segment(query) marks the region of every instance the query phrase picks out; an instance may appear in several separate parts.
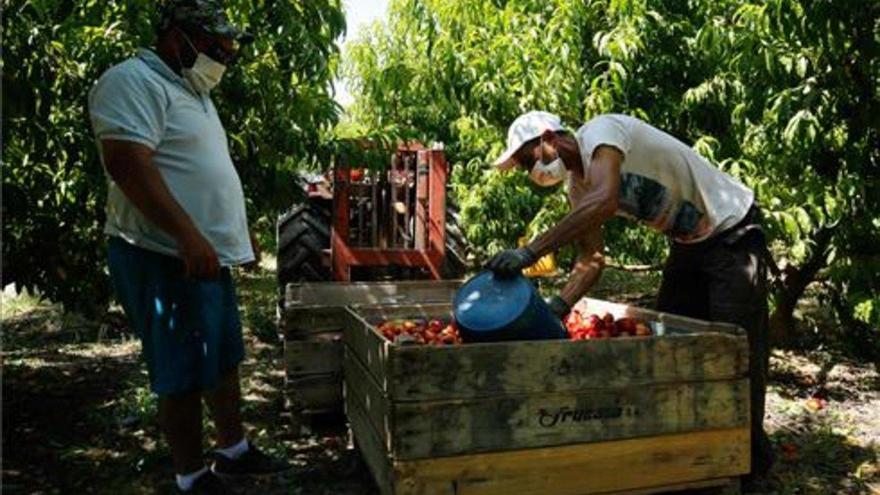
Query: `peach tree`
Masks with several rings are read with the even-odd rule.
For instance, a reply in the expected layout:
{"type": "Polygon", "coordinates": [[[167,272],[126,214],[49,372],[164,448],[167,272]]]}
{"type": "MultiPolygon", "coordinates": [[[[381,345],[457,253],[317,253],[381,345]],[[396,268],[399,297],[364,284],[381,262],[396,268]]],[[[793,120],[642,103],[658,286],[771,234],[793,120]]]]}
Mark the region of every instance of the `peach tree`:
{"type": "MultiPolygon", "coordinates": [[[[387,24],[378,24],[345,47],[344,72],[357,90],[351,118],[364,128],[413,127],[426,138],[444,140],[455,165],[453,187],[474,252],[486,256],[552,224],[566,210],[563,193],[543,191],[528,184],[521,175],[501,176],[487,165],[503,149],[506,127],[523,110],[544,109],[557,113],[573,128],[601,112],[627,113],[639,117],[685,141],[724,170],[754,188],[767,216],[767,226],[779,271],[774,279],[774,332],[780,341],[792,336],[796,306],[810,287],[832,308],[848,332],[878,341],[880,318],[880,120],[880,52],[880,6],[876,2],[779,0],[752,1],[716,0],[666,1],[626,0],[394,0],[387,24]]],[[[660,264],[666,249],[663,239],[642,229],[614,222],[606,228],[607,254],[615,261],[660,264]]]]}
{"type": "MultiPolygon", "coordinates": [[[[105,178],[98,160],[86,108],[87,91],[104,70],[134,54],[139,47],[152,45],[156,2],[144,0],[122,1],[9,0],[3,2],[3,223],[2,282],[35,290],[73,310],[100,314],[110,296],[106,271],[103,229],[105,178]]],[[[327,147],[325,135],[338,119],[339,109],[332,96],[331,84],[338,58],[337,38],[345,31],[341,0],[319,0],[304,2],[265,2],[237,0],[226,2],[231,17],[253,31],[257,39],[230,71],[214,96],[229,136],[230,150],[245,186],[250,218],[271,223],[280,207],[288,205],[294,184],[291,178],[296,169],[320,160],[327,147]]]]}

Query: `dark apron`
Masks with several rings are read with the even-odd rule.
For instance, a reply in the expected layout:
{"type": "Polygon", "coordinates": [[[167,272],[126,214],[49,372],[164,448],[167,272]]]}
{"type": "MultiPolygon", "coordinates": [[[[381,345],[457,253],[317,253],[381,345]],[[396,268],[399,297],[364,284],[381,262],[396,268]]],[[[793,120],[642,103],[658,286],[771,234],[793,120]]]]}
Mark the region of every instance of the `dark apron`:
{"type": "Polygon", "coordinates": [[[707,320],[734,323],[747,332],[750,354],[749,370],[752,420],[752,450],[753,472],[762,472],[770,465],[772,453],[763,426],[766,386],[769,364],[769,349],[767,297],[768,293],[767,268],[776,268],[770,257],[761,221],[763,216],[759,207],[753,205],[743,219],[731,228],[705,241],[693,244],[671,243],[670,256],[665,265],[657,306],[660,311],[707,320]]]}

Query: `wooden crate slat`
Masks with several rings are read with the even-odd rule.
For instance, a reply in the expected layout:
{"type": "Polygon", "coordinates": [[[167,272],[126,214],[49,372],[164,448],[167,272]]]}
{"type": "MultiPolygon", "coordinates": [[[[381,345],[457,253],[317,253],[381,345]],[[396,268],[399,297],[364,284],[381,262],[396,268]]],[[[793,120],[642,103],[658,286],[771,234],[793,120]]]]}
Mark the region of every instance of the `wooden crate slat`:
{"type": "Polygon", "coordinates": [[[380,437],[370,420],[367,414],[361,406],[360,402],[353,400],[351,393],[351,385],[348,381],[345,386],[345,411],[352,429],[357,447],[366,463],[383,495],[394,495],[391,465],[380,437]]]}
{"type": "Polygon", "coordinates": [[[749,471],[749,428],[740,428],[556,447],[552,447],[399,462],[394,464],[398,488],[397,495],[422,493],[420,486],[435,486],[442,481],[453,482],[456,488],[455,495],[532,495],[538,493],[558,495],[575,495],[619,493],[629,490],[660,489],[700,480],[711,480],[744,474],[749,471]]]}
{"type": "Polygon", "coordinates": [[[292,410],[320,412],[331,411],[339,411],[343,410],[342,401],[342,376],[338,373],[315,375],[304,375],[286,378],[285,385],[287,407],[292,410]]]}
{"type": "Polygon", "coordinates": [[[653,338],[625,338],[571,342],[563,340],[538,342],[514,342],[503,344],[477,344],[457,346],[453,348],[403,347],[392,346],[389,350],[393,367],[389,372],[395,379],[389,380],[390,394],[401,400],[424,400],[448,398],[468,398],[505,393],[526,393],[536,390],[562,392],[601,387],[619,387],[653,383],[733,379],[746,376],[748,369],[748,347],[744,339],[722,334],[678,335],[653,338]]]}
{"type": "Polygon", "coordinates": [[[305,375],[339,373],[339,365],[342,355],[344,346],[338,334],[336,339],[326,340],[295,341],[289,340],[284,342],[284,357],[287,375],[293,377],[301,375],[305,375]]]}
{"type": "Polygon", "coordinates": [[[282,312],[280,324],[283,335],[288,339],[310,339],[316,334],[341,331],[345,320],[343,315],[345,306],[354,305],[402,305],[406,307],[416,304],[438,302],[449,305],[456,289],[461,285],[460,281],[413,281],[392,283],[354,283],[350,284],[336,283],[302,284],[298,286],[291,284],[287,288],[298,287],[300,300],[288,299],[282,312]]]}
{"type": "MultiPolygon", "coordinates": [[[[347,311],[348,321],[345,326],[344,335],[344,341],[346,348],[350,350],[357,359],[366,366],[367,370],[383,390],[387,390],[388,385],[388,362],[391,350],[392,344],[374,330],[373,325],[362,316],[360,311],[350,307],[347,311]]],[[[373,308],[372,311],[380,311],[383,315],[394,311],[394,308],[373,308]]]]}
{"type": "MultiPolygon", "coordinates": [[[[409,346],[403,347],[390,344],[372,328],[371,322],[406,317],[447,317],[450,309],[449,305],[428,304],[407,307],[355,308],[350,310],[351,324],[346,326],[345,340],[389,395],[400,401],[414,401],[444,399],[462,399],[506,393],[528,393],[535,390],[562,392],[602,387],[619,387],[653,383],[734,379],[746,376],[748,371],[748,345],[743,337],[720,332],[669,335],[651,338],[626,338],[571,342],[565,340],[475,344],[447,347],[409,346]]],[[[711,325],[702,322],[702,328],[709,330],[711,325]]]]}
{"type": "Polygon", "coordinates": [[[748,379],[730,381],[648,385],[622,389],[612,388],[580,391],[575,393],[555,394],[538,393],[461,401],[447,401],[392,403],[394,415],[390,422],[391,454],[395,459],[405,460],[473,453],[653,436],[684,432],[745,426],[749,424],[748,379]]]}
{"type": "Polygon", "coordinates": [[[345,307],[309,305],[311,306],[297,306],[285,308],[280,324],[282,333],[287,340],[309,340],[320,338],[320,334],[337,334],[342,332],[345,320],[345,307]]]}
{"type": "Polygon", "coordinates": [[[381,392],[381,388],[376,382],[372,375],[368,372],[366,367],[350,350],[346,348],[343,361],[346,405],[355,405],[361,409],[377,437],[377,441],[382,447],[386,453],[394,450],[390,428],[392,418],[390,400],[381,392]]]}
{"type": "Polygon", "coordinates": [[[331,282],[288,284],[285,295],[285,306],[291,305],[332,304],[340,306],[355,304],[381,305],[390,304],[412,304],[435,301],[449,303],[463,281],[457,280],[442,280],[440,281],[401,281],[384,283],[376,282],[331,282]]]}

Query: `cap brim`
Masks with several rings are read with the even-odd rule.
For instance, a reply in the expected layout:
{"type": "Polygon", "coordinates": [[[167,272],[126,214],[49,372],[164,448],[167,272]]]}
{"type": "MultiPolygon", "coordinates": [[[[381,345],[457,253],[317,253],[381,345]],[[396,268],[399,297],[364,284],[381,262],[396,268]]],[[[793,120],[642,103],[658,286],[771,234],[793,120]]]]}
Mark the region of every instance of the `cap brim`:
{"type": "Polygon", "coordinates": [[[249,44],[253,42],[255,38],[254,37],[251,33],[245,32],[239,32],[236,37],[236,41],[237,41],[242,44],[249,44]]]}
{"type": "Polygon", "coordinates": [[[517,165],[517,162],[513,159],[513,155],[516,153],[517,149],[505,151],[500,157],[493,162],[493,166],[497,169],[502,170],[509,170],[513,168],[517,165]]]}
{"type": "Polygon", "coordinates": [[[220,29],[210,30],[203,27],[201,29],[210,34],[217,36],[222,36],[231,38],[240,44],[248,44],[254,42],[254,36],[249,33],[232,26],[226,26],[220,29]]]}

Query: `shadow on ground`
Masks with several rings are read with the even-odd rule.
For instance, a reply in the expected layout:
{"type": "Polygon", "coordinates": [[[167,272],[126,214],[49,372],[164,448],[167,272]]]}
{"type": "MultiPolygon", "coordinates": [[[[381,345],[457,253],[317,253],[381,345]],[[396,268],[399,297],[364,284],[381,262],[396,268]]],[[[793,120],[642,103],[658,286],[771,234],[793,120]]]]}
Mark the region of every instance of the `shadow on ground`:
{"type": "Polygon", "coordinates": [[[853,443],[852,437],[836,433],[832,425],[805,423],[797,433],[785,432],[771,435],[771,439],[777,447],[777,461],[770,473],[769,479],[761,485],[761,493],[790,493],[822,495],[827,494],[849,494],[870,493],[871,480],[877,481],[877,469],[878,455],[876,448],[869,448],[853,443]]]}
{"type": "MultiPolygon", "coordinates": [[[[3,493],[49,493],[57,491],[78,490],[86,491],[105,482],[115,484],[121,473],[133,472],[134,452],[145,450],[136,436],[123,434],[115,409],[119,396],[132,392],[132,384],[143,379],[137,356],[137,344],[124,342],[112,345],[82,344],[48,344],[23,347],[4,352],[3,381],[3,493]]],[[[7,326],[5,332],[13,331],[7,326]]]]}
{"type": "MultiPolygon", "coordinates": [[[[171,462],[155,422],[156,401],[149,392],[138,341],[130,335],[118,311],[99,323],[62,315],[56,306],[37,304],[12,314],[3,313],[3,493],[80,493],[135,494],[173,493],[171,462]]],[[[880,379],[874,369],[821,354],[774,353],[767,423],[779,459],[758,494],[869,494],[871,483],[879,483],[878,450],[880,446],[880,379]],[[825,392],[830,405],[821,411],[806,411],[803,400],[825,392]]],[[[238,276],[248,357],[242,369],[246,419],[250,437],[265,450],[288,459],[294,468],[283,476],[260,484],[239,485],[241,493],[331,495],[371,495],[378,493],[369,474],[348,443],[346,428],[325,423],[306,430],[284,415],[282,350],[275,333],[275,306],[277,299],[273,272],[265,271],[238,276]]],[[[656,277],[617,291],[618,300],[649,301],[656,286],[656,277]]]]}
{"type": "MultiPolygon", "coordinates": [[[[156,401],[149,391],[145,368],[140,361],[140,346],[135,336],[131,335],[120,312],[110,313],[101,323],[64,315],[58,306],[35,302],[31,307],[4,313],[3,384],[2,492],[12,494],[90,493],[123,494],[175,494],[171,461],[156,424],[156,401]]],[[[245,417],[250,437],[265,450],[288,459],[294,468],[282,477],[259,484],[240,484],[240,492],[268,494],[374,494],[372,482],[353,450],[349,449],[347,432],[343,426],[324,426],[306,433],[283,413],[281,348],[275,333],[275,290],[274,273],[263,271],[253,274],[240,273],[238,279],[248,356],[242,368],[245,417]]],[[[210,438],[211,426],[206,419],[206,436],[210,438]]]]}

